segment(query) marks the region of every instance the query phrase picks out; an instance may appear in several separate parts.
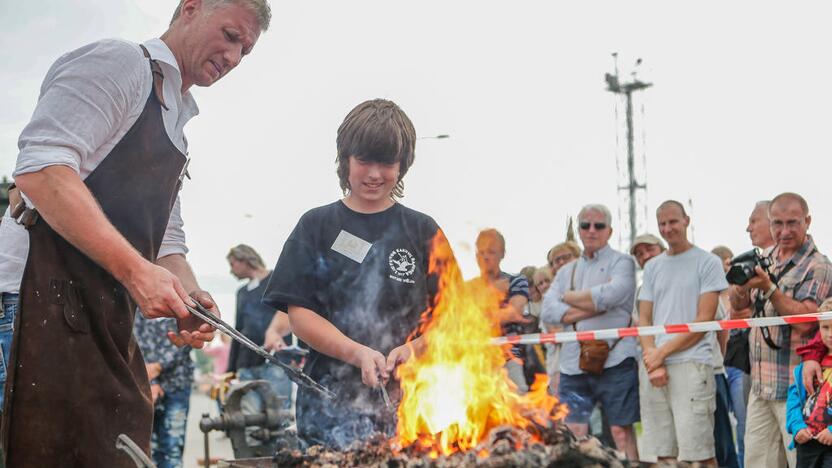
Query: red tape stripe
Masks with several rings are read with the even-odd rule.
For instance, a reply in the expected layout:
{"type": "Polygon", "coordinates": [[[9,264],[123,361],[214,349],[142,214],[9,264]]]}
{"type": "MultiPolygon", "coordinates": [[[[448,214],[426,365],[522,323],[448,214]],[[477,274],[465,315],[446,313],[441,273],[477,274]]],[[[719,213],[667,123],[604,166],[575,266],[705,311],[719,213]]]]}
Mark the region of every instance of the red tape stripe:
{"type": "Polygon", "coordinates": [[[750,328],[751,326],[747,320],[741,319],[735,319],[733,320],[726,320],[719,322],[721,328],[725,330],[732,329],[741,329],[750,328]]]}
{"type": "Polygon", "coordinates": [[[639,332],[637,327],[631,327],[627,328],[623,328],[618,330],[619,337],[634,337],[639,336],[639,332]]]}
{"type": "Polygon", "coordinates": [[[674,325],[667,325],[664,327],[668,334],[669,333],[679,333],[690,332],[690,327],[686,324],[676,324],[674,325]]]}
{"type": "Polygon", "coordinates": [[[794,323],[798,323],[817,322],[819,318],[810,316],[799,316],[791,317],[785,316],[787,317],[782,317],[786,323],[790,324],[794,323]]]}
{"type": "Polygon", "coordinates": [[[593,340],[596,339],[594,331],[585,331],[583,332],[578,332],[577,331],[576,336],[579,341],[589,340],[593,340]]]}

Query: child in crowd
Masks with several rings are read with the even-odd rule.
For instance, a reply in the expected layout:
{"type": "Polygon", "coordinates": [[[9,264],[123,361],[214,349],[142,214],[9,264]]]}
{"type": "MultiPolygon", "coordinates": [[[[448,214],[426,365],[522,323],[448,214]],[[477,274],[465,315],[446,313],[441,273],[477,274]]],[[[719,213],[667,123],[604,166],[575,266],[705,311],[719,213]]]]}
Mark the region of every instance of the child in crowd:
{"type": "MultiPolygon", "coordinates": [[[[802,383],[802,363],[795,368],[793,383],[789,386],[786,410],[787,414],[786,430],[795,437],[792,445],[797,451],[797,467],[832,467],[832,405],[830,401],[832,397],[832,320],[824,320],[820,322],[820,335],[828,354],[822,359],[823,380],[814,388],[806,389],[802,383]]],[[[832,301],[827,301],[820,307],[819,312],[832,311],[832,301]]]]}

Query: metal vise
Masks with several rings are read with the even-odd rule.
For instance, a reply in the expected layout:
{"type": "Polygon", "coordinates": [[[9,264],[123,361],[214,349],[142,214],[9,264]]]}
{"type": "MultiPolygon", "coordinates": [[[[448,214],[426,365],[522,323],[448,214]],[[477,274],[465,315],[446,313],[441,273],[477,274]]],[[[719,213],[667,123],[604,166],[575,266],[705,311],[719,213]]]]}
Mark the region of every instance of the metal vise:
{"type": "Polygon", "coordinates": [[[226,432],[232,444],[235,458],[270,457],[279,449],[297,447],[297,438],[295,430],[291,427],[294,423],[293,411],[283,409],[283,398],[276,395],[272,390],[268,382],[262,380],[250,381],[234,387],[228,395],[221,414],[215,418],[210,418],[207,414],[203,414],[199,427],[204,434],[205,452],[205,460],[210,460],[208,433],[213,430],[221,430],[226,432]],[[263,402],[262,411],[255,414],[247,414],[242,406],[242,398],[250,392],[256,392],[263,402]],[[256,427],[256,430],[246,429],[256,427]]]}

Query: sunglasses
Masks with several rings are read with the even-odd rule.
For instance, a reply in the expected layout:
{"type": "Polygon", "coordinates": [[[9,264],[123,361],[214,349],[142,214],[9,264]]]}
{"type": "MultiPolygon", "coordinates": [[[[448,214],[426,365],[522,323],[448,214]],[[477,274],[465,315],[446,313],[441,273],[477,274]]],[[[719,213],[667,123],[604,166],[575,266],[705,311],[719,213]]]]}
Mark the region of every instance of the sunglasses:
{"type": "Polygon", "coordinates": [[[589,230],[592,225],[594,227],[596,231],[600,231],[606,229],[607,225],[608,224],[599,222],[600,223],[580,222],[579,226],[581,230],[589,230]]]}

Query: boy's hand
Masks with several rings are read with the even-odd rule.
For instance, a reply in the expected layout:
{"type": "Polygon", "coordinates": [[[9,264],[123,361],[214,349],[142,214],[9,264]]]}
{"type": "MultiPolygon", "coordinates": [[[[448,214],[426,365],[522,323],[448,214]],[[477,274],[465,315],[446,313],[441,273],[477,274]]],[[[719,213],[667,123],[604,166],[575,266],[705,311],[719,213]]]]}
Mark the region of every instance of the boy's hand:
{"type": "Polygon", "coordinates": [[[825,445],[832,445],[832,432],[831,434],[828,428],[827,428],[815,436],[815,439],[819,442],[825,445]]]}
{"type": "Polygon", "coordinates": [[[412,353],[410,343],[406,343],[393,349],[388,356],[386,362],[386,370],[390,375],[394,375],[394,371],[397,366],[407,361],[410,357],[412,353]]]}
{"type": "Polygon", "coordinates": [[[803,444],[807,442],[812,439],[812,435],[808,428],[802,428],[795,436],[795,441],[800,444],[803,444]]]}
{"type": "Polygon", "coordinates": [[[823,372],[819,362],[812,360],[807,360],[803,362],[802,375],[802,379],[804,387],[808,392],[814,389],[814,382],[816,378],[819,383],[823,381],[823,372]]]}
{"type": "Polygon", "coordinates": [[[357,353],[355,362],[357,362],[358,366],[361,370],[362,376],[362,382],[366,385],[372,388],[378,387],[381,383],[385,383],[389,378],[389,374],[387,370],[387,362],[383,354],[366,346],[363,346],[357,353]],[[382,382],[379,382],[379,375],[381,376],[382,382]]]}

